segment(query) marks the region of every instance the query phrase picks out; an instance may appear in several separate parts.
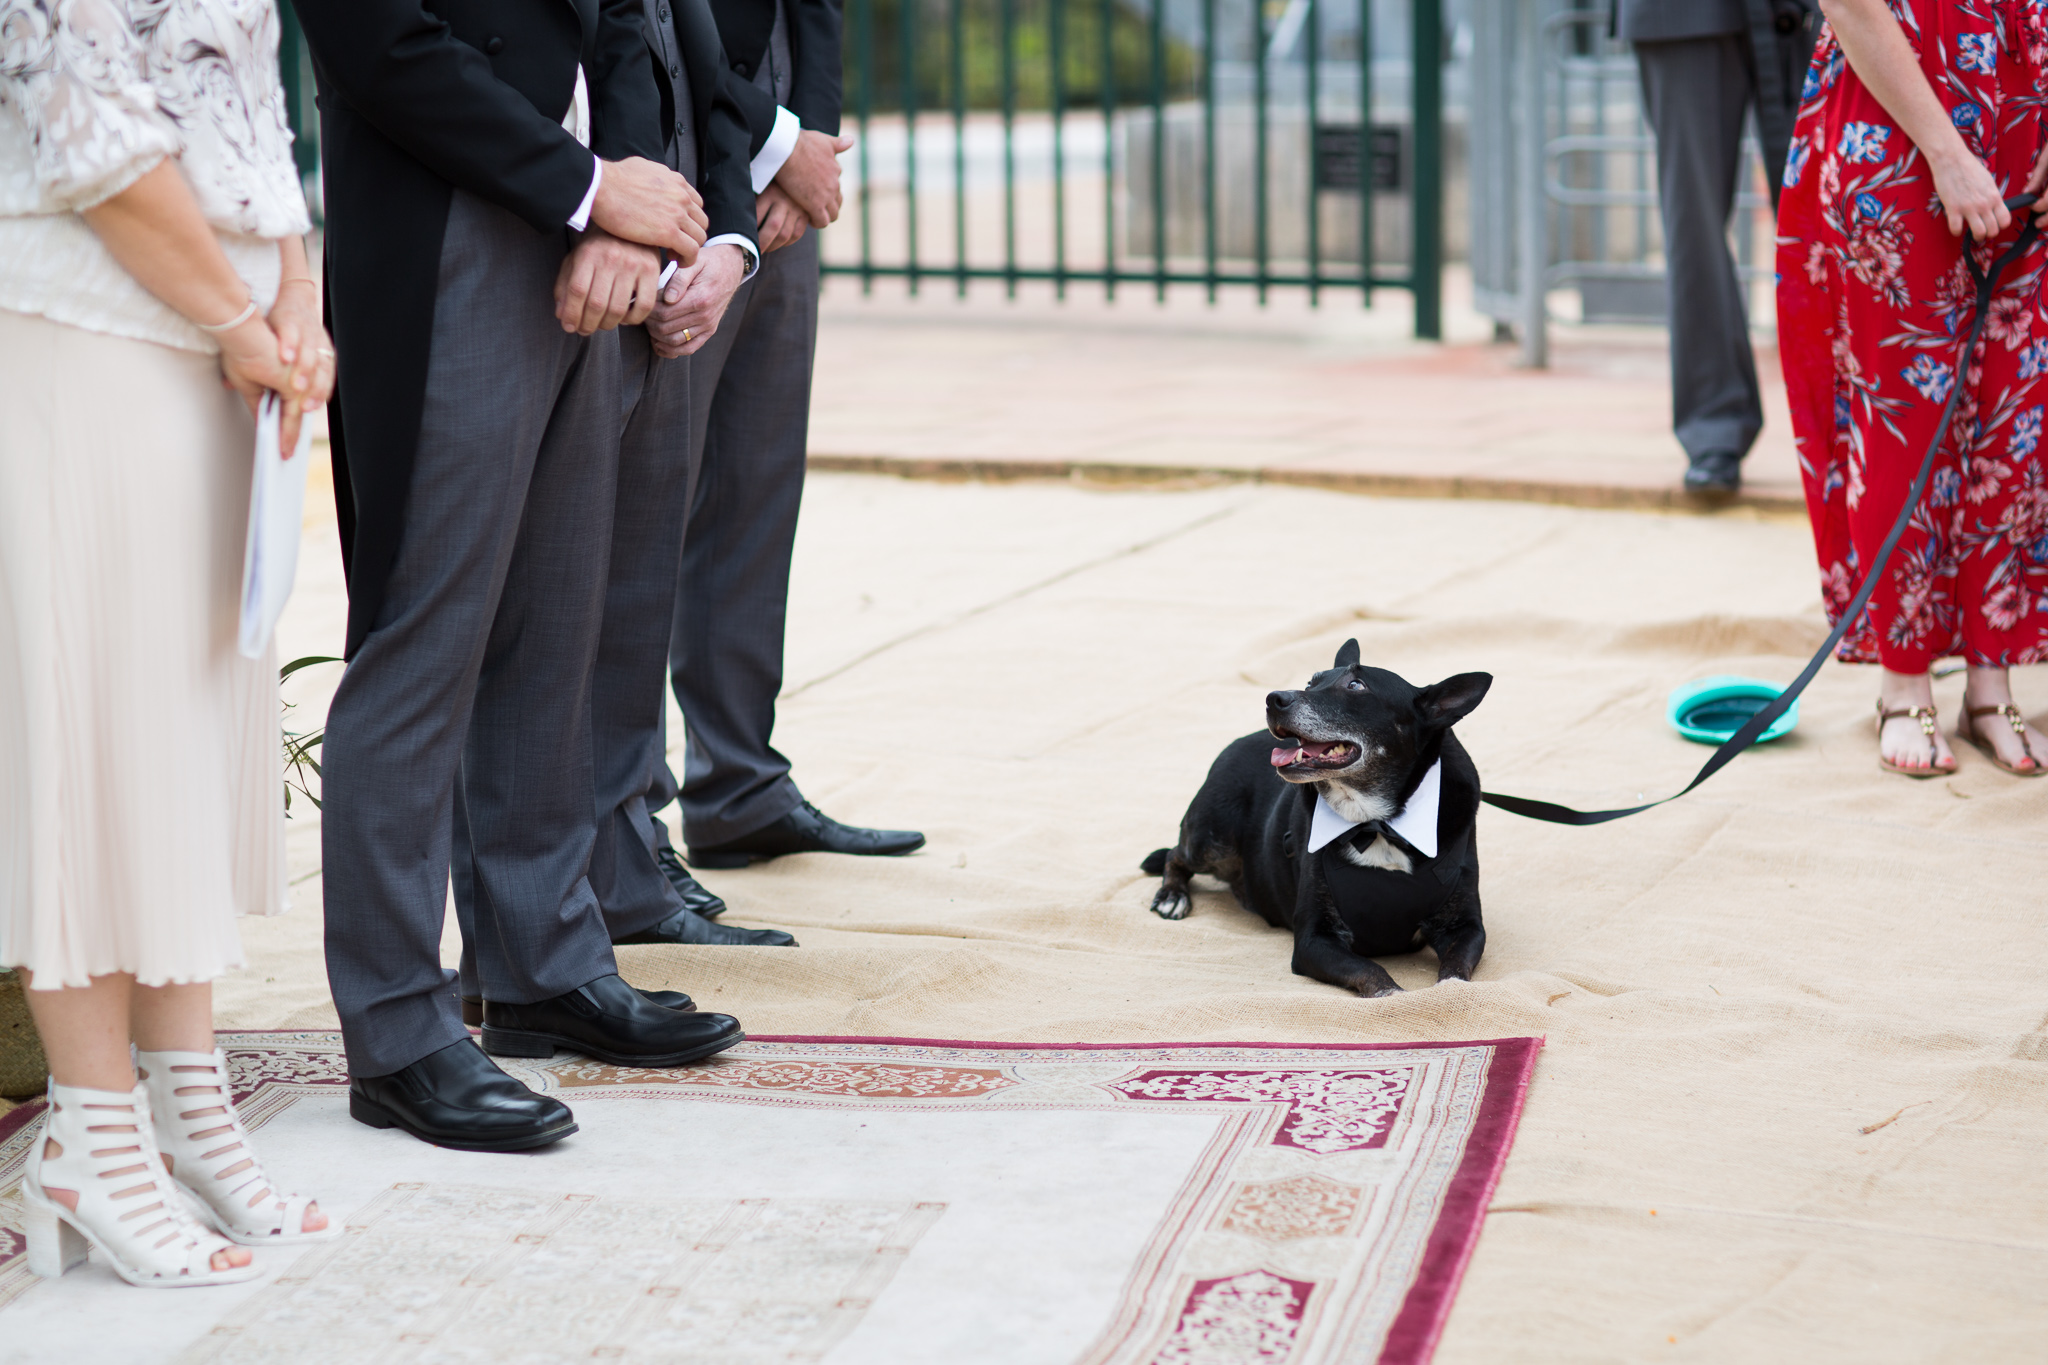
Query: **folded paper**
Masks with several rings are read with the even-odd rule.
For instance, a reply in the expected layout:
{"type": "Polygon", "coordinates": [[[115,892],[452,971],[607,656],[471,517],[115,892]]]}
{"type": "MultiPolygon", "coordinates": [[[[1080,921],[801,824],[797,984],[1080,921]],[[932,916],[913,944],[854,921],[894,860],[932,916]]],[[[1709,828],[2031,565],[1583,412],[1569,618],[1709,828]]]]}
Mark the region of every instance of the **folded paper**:
{"type": "Polygon", "coordinates": [[[276,394],[266,394],[259,407],[242,585],[237,650],[250,660],[262,657],[291,592],[296,574],[311,437],[310,423],[302,422],[292,458],[283,458],[280,445],[282,405],[276,394]]]}

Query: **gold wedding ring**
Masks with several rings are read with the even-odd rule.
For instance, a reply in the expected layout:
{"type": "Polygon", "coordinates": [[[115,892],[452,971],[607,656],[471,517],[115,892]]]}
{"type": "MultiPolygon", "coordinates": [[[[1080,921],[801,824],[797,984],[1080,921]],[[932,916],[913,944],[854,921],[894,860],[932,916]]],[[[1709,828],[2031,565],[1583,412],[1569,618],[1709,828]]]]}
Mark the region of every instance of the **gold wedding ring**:
{"type": "Polygon", "coordinates": [[[682,340],[686,345],[692,340],[692,334],[691,329],[685,328],[682,334],[682,340]]]}

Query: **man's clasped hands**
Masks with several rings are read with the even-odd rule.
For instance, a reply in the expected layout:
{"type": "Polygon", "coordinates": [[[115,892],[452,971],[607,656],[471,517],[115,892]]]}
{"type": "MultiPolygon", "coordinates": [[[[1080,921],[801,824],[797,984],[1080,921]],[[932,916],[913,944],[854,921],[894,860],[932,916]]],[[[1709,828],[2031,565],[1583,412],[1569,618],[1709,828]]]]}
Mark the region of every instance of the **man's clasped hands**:
{"type": "MultiPolygon", "coordinates": [[[[738,246],[723,243],[704,250],[709,224],[699,192],[677,172],[650,160],[636,157],[604,164],[588,227],[561,266],[555,289],[556,314],[565,330],[585,335],[623,325],[646,324],[658,355],[671,359],[696,352],[713,336],[746,272],[745,254],[738,246]],[[659,285],[664,251],[681,264],[665,287],[659,285]]],[[[799,240],[806,227],[822,229],[838,217],[842,204],[838,155],[853,146],[852,139],[805,130],[770,184],[757,196],[755,221],[763,255],[799,240]]]]}

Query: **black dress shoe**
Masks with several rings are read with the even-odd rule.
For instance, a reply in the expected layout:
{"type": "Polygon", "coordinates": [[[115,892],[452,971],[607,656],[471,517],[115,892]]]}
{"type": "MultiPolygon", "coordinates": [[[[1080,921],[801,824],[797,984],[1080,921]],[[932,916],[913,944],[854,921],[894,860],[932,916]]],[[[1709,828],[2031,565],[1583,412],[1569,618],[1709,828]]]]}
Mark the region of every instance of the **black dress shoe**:
{"type": "Polygon", "coordinates": [[[680,897],[685,908],[706,919],[715,919],[728,908],[725,902],[706,888],[693,877],[672,848],[662,847],[657,852],[657,862],[680,897]]]}
{"type": "MultiPolygon", "coordinates": [[[[692,998],[685,993],[674,991],[656,991],[640,990],[640,994],[655,1003],[674,1010],[689,1011],[696,1009],[692,998]]],[[[484,1003],[482,997],[460,997],[462,1019],[465,1025],[471,1027],[482,1027],[484,1011],[484,1003]]]]}
{"type": "Polygon", "coordinates": [[[619,1066],[673,1066],[699,1060],[742,1042],[745,1036],[736,1019],[720,1013],[675,1011],[653,1003],[614,974],[597,979],[563,995],[532,1004],[510,1005],[486,1000],[481,1046],[494,1055],[548,1058],[559,1046],[619,1066]]]}
{"type": "Polygon", "coordinates": [[[926,838],[920,832],[868,829],[840,824],[807,802],[770,825],[735,840],[713,846],[690,846],[688,855],[691,865],[708,868],[744,867],[753,862],[798,852],[829,852],[865,856],[898,856],[923,847],[926,838]]]}
{"type": "Polygon", "coordinates": [[[430,1144],[459,1150],[494,1152],[529,1150],[551,1144],[579,1130],[570,1110],[558,1100],[534,1092],[499,1069],[467,1038],[428,1055],[396,1073],[373,1077],[351,1077],[349,1092],[350,1117],[375,1129],[399,1128],[430,1144]]]}
{"type": "Polygon", "coordinates": [[[1687,492],[1705,494],[1733,494],[1739,490],[1741,457],[1732,451],[1709,451],[1692,460],[1684,478],[1684,486],[1687,492]]]}
{"type": "Polygon", "coordinates": [[[618,946],[654,944],[769,946],[798,946],[793,936],[781,931],[748,929],[717,924],[685,908],[648,929],[612,940],[618,946]]]}

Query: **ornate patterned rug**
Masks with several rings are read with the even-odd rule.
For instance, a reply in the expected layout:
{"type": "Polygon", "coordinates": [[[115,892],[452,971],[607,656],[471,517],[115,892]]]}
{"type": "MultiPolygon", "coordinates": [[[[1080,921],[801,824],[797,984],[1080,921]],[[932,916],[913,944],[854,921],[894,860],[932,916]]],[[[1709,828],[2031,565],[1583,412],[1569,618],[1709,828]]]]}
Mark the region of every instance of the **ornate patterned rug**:
{"type": "Polygon", "coordinates": [[[0,1360],[430,1362],[689,1361],[696,1365],[829,1360],[834,1365],[1251,1365],[1421,1362],[1429,1359],[1510,1145],[1539,1040],[1332,1047],[1230,1044],[1042,1047],[909,1039],[759,1038],[699,1067],[670,1071],[624,1069],[570,1057],[507,1068],[573,1106],[582,1131],[552,1148],[528,1155],[455,1154],[347,1120],[339,1036],[331,1033],[223,1034],[243,1108],[279,1178],[317,1193],[348,1230],[335,1242],[261,1252],[267,1275],[251,1285],[178,1294],[132,1291],[96,1262],[52,1283],[35,1280],[24,1265],[19,1182],[38,1103],[0,1116],[0,1360]]]}

